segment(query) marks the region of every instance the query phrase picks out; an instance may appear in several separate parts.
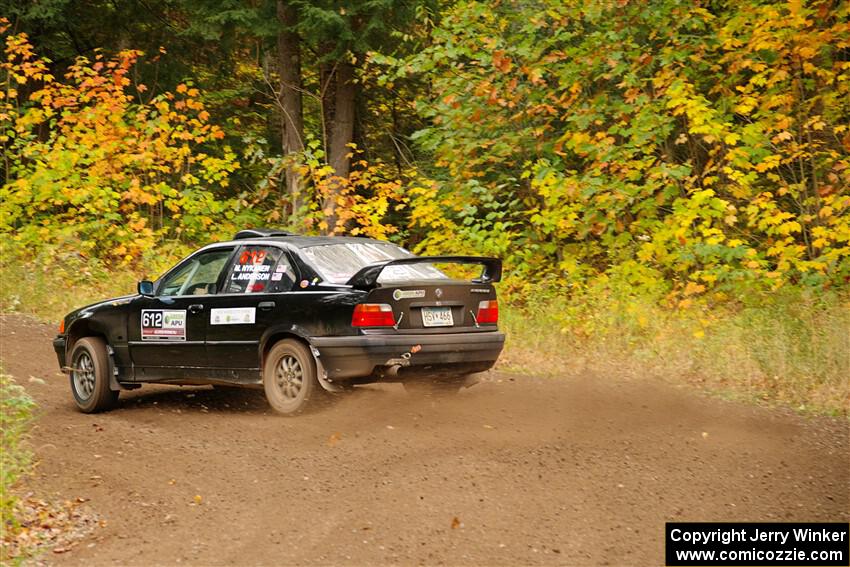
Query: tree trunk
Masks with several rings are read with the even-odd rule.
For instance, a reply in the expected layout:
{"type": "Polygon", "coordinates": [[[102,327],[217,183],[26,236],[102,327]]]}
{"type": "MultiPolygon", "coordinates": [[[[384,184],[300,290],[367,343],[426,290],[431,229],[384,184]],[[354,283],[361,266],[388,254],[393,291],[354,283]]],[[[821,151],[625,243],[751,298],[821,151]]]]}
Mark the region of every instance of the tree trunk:
{"type": "MultiPolygon", "coordinates": [[[[347,61],[340,61],[336,70],[333,120],[329,128],[329,164],[333,170],[336,177],[347,179],[349,175],[351,161],[349,155],[352,151],[349,146],[353,141],[356,96],[358,87],[355,81],[355,70],[354,65],[347,61]]],[[[336,227],[337,220],[336,207],[336,198],[342,186],[337,184],[332,186],[332,190],[325,201],[324,208],[327,215],[328,231],[332,233],[336,227]]]]}
{"type": "Polygon", "coordinates": [[[321,118],[322,124],[322,147],[326,149],[330,148],[330,126],[333,122],[335,90],[335,65],[326,61],[321,63],[319,71],[320,83],[321,118]]]}
{"type": "Polygon", "coordinates": [[[278,59],[280,82],[280,104],[282,124],[282,139],[283,155],[290,161],[285,170],[285,181],[293,213],[297,212],[302,204],[304,180],[295,163],[295,155],[303,150],[303,118],[300,39],[296,32],[297,14],[294,8],[285,0],[277,0],[277,14],[280,30],[277,37],[278,59]]]}
{"type": "Polygon", "coordinates": [[[331,126],[329,162],[336,175],[343,178],[347,178],[350,171],[350,159],[347,155],[351,153],[350,145],[353,140],[357,86],[355,79],[354,66],[346,61],[340,63],[337,68],[337,72],[334,105],[334,119],[331,126]]]}

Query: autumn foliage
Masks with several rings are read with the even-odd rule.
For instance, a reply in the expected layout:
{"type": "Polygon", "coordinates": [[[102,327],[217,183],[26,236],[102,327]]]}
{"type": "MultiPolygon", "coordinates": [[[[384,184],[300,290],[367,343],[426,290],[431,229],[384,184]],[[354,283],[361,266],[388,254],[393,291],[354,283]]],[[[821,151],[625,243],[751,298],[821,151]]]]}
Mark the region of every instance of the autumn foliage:
{"type": "Polygon", "coordinates": [[[7,35],[0,97],[0,140],[4,154],[0,231],[22,244],[66,243],[84,255],[126,264],[170,243],[197,244],[252,224],[283,226],[309,233],[357,234],[397,240],[419,252],[492,254],[505,258],[508,291],[523,295],[542,281],[556,291],[606,279],[680,299],[712,292],[734,296],[792,285],[814,288],[847,287],[850,270],[850,4],[831,0],[744,2],[726,6],[668,0],[587,2],[552,0],[485,2],[467,0],[450,5],[427,31],[425,46],[401,58],[372,53],[363,71],[391,91],[401,84],[429,85],[409,102],[425,125],[408,140],[420,159],[392,167],[379,157],[351,146],[351,173],[335,177],[319,135],[308,138],[299,154],[254,156],[224,143],[226,132],[212,124],[200,91],[185,82],[152,97],[131,78],[140,53],[129,51],[78,59],[61,78],[52,77],[25,34],[7,35]],[[299,172],[303,193],[294,196],[283,187],[283,170],[299,172]],[[234,188],[230,178],[248,168],[253,183],[234,188]]]}
{"type": "Polygon", "coordinates": [[[737,2],[724,7],[710,3],[652,2],[586,2],[538,0],[520,8],[516,2],[458,2],[436,29],[432,45],[408,60],[376,59],[391,68],[391,79],[421,74],[432,78],[432,98],[416,102],[432,125],[414,136],[422,148],[433,153],[433,187],[414,200],[412,222],[426,234],[421,248],[431,252],[451,250],[461,243],[471,250],[506,256],[515,285],[546,279],[557,284],[615,276],[637,287],[660,288],[693,295],[712,289],[735,292],[793,284],[846,286],[850,278],[850,5],[843,1],[737,2]]]}
{"type": "Polygon", "coordinates": [[[133,85],[130,76],[139,52],[123,50],[114,57],[95,56],[93,60],[78,58],[61,81],[49,74],[47,61],[37,56],[24,33],[6,36],[6,56],[0,68],[0,144],[3,150],[5,180],[1,190],[0,230],[22,246],[33,250],[50,243],[61,244],[81,254],[124,264],[139,258],[143,251],[170,239],[202,240],[221,229],[221,223],[235,220],[238,208],[234,200],[219,197],[228,184],[228,175],[240,165],[227,147],[206,151],[224,136],[220,128],[209,123],[209,114],[198,99],[199,91],[181,83],[174,92],[145,99],[145,85],[133,85]]]}

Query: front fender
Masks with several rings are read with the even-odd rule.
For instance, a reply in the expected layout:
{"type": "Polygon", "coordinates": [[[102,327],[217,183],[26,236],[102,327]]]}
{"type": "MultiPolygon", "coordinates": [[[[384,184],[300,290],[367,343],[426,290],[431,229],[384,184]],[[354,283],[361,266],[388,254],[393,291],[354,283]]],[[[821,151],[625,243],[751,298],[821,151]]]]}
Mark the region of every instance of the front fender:
{"type": "Polygon", "coordinates": [[[93,317],[94,313],[90,311],[75,315],[71,318],[65,331],[66,340],[65,344],[66,352],[66,359],[77,340],[86,336],[99,335],[107,338],[107,343],[109,343],[108,337],[109,333],[103,324],[93,317]]]}

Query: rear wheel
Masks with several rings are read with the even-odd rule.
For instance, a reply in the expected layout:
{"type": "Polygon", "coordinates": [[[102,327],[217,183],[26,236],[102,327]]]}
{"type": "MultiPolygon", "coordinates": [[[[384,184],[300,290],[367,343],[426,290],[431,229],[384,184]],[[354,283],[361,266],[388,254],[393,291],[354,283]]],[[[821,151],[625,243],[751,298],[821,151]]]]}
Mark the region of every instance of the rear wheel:
{"type": "Polygon", "coordinates": [[[266,398],[271,406],[276,412],[286,415],[294,415],[300,413],[324,393],[318,382],[315,363],[308,349],[301,343],[292,339],[286,339],[275,344],[266,357],[263,373],[263,381],[266,398]]]}
{"type": "Polygon", "coordinates": [[[98,337],[87,337],[76,341],[71,354],[71,364],[70,383],[73,396],[78,407],[83,413],[93,413],[107,410],[114,406],[120,393],[109,388],[109,360],[105,341],[98,337]]]}

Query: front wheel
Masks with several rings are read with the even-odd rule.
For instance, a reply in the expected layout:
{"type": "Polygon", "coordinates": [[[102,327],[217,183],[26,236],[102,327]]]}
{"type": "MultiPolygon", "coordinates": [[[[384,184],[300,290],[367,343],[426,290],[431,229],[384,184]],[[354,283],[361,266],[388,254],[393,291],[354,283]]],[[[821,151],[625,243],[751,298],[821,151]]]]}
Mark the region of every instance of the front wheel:
{"type": "Polygon", "coordinates": [[[93,413],[107,410],[114,406],[118,398],[119,392],[111,390],[109,386],[109,363],[107,349],[105,341],[98,337],[87,337],[76,341],[71,354],[71,364],[70,383],[73,396],[78,407],[83,413],[93,413]]]}
{"type": "Polygon", "coordinates": [[[282,415],[295,415],[301,412],[322,395],[323,390],[318,383],[315,363],[308,349],[300,342],[287,338],[275,344],[266,357],[263,372],[263,381],[266,398],[273,409],[282,415]]]}

